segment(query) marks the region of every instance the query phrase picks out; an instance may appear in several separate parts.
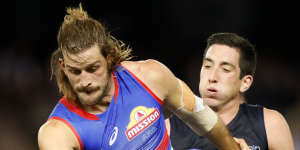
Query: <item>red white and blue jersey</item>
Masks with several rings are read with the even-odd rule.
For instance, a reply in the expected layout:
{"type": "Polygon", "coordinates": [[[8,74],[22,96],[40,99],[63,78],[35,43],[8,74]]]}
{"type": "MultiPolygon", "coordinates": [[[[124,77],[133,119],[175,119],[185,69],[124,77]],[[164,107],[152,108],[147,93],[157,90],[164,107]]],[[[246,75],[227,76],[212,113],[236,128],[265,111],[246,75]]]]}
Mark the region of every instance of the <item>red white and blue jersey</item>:
{"type": "Polygon", "coordinates": [[[103,113],[96,115],[85,112],[84,110],[74,103],[72,104],[63,97],[57,104],[48,119],[56,119],[61,121],[68,125],[76,136],[80,144],[82,150],[104,150],[108,149],[117,150],[123,149],[138,150],[168,150],[172,149],[170,139],[167,133],[162,112],[162,102],[149,88],[133,74],[123,66],[119,65],[115,72],[113,73],[115,82],[115,94],[107,110],[103,113]]]}

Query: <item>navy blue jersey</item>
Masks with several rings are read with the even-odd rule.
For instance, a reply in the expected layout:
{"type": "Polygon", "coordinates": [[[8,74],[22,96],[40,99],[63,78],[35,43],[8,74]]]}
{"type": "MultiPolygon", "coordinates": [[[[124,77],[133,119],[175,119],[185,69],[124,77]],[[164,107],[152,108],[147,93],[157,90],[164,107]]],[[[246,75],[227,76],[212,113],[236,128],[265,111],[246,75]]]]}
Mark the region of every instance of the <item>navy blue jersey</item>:
{"type": "MultiPolygon", "coordinates": [[[[263,107],[259,105],[240,104],[239,110],[237,114],[234,118],[227,126],[230,131],[234,137],[244,138],[246,142],[249,146],[251,150],[268,150],[267,138],[265,129],[264,120],[263,107]]],[[[205,137],[199,136],[195,133],[182,121],[174,115],[170,119],[170,126],[171,130],[170,134],[172,145],[175,150],[217,150],[215,146],[205,137]]]]}
{"type": "Polygon", "coordinates": [[[115,82],[115,94],[109,106],[105,112],[97,115],[94,115],[86,112],[71,100],[67,100],[63,98],[60,100],[49,117],[49,119],[56,119],[61,121],[68,125],[76,136],[80,144],[82,150],[104,150],[108,149],[117,150],[123,149],[142,150],[158,149],[160,150],[171,149],[171,143],[165,127],[164,119],[161,108],[162,106],[162,101],[151,92],[137,77],[122,66],[120,65],[113,74],[115,82]]]}

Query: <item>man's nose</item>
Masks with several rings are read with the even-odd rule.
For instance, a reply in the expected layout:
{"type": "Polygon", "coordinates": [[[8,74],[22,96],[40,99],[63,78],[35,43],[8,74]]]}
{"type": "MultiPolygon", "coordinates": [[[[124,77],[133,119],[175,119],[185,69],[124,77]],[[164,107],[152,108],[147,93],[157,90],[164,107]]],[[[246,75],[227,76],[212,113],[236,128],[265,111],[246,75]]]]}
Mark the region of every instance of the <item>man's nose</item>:
{"type": "Polygon", "coordinates": [[[92,85],[92,83],[90,82],[82,82],[79,84],[83,87],[88,87],[92,85]]]}
{"type": "Polygon", "coordinates": [[[92,83],[89,73],[88,73],[84,71],[83,71],[80,76],[80,85],[83,87],[88,87],[92,85],[92,83]]]}
{"type": "Polygon", "coordinates": [[[219,78],[218,71],[217,69],[212,69],[214,70],[211,70],[209,77],[208,81],[209,79],[209,83],[217,83],[218,81],[218,76],[219,78]]]}

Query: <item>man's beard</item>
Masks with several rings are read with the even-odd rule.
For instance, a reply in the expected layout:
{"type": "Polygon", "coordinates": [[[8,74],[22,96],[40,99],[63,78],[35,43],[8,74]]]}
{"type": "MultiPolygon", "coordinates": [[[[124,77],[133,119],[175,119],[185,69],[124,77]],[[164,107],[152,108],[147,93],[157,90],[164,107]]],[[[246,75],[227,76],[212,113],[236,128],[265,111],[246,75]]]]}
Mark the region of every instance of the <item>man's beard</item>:
{"type": "MultiPolygon", "coordinates": [[[[108,73],[106,81],[107,81],[105,85],[104,85],[102,89],[102,93],[95,99],[91,101],[87,101],[83,99],[85,98],[81,98],[77,95],[79,94],[76,94],[77,96],[76,100],[77,99],[79,101],[80,105],[86,105],[91,106],[97,104],[101,104],[104,97],[107,96],[108,93],[111,88],[111,76],[113,76],[109,73],[108,73]]],[[[89,93],[94,92],[98,92],[98,90],[101,90],[99,86],[97,86],[97,87],[81,89],[77,90],[80,92],[84,92],[89,93]]]]}

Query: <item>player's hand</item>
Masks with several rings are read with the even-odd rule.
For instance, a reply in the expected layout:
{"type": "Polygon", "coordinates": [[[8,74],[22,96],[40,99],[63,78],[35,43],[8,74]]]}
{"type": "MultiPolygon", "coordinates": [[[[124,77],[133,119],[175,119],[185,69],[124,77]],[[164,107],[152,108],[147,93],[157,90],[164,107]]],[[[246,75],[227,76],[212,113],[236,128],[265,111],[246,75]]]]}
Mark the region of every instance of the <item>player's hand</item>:
{"type": "Polygon", "coordinates": [[[245,140],[241,138],[234,138],[234,139],[238,144],[239,145],[241,150],[250,150],[250,149],[245,140]]]}

